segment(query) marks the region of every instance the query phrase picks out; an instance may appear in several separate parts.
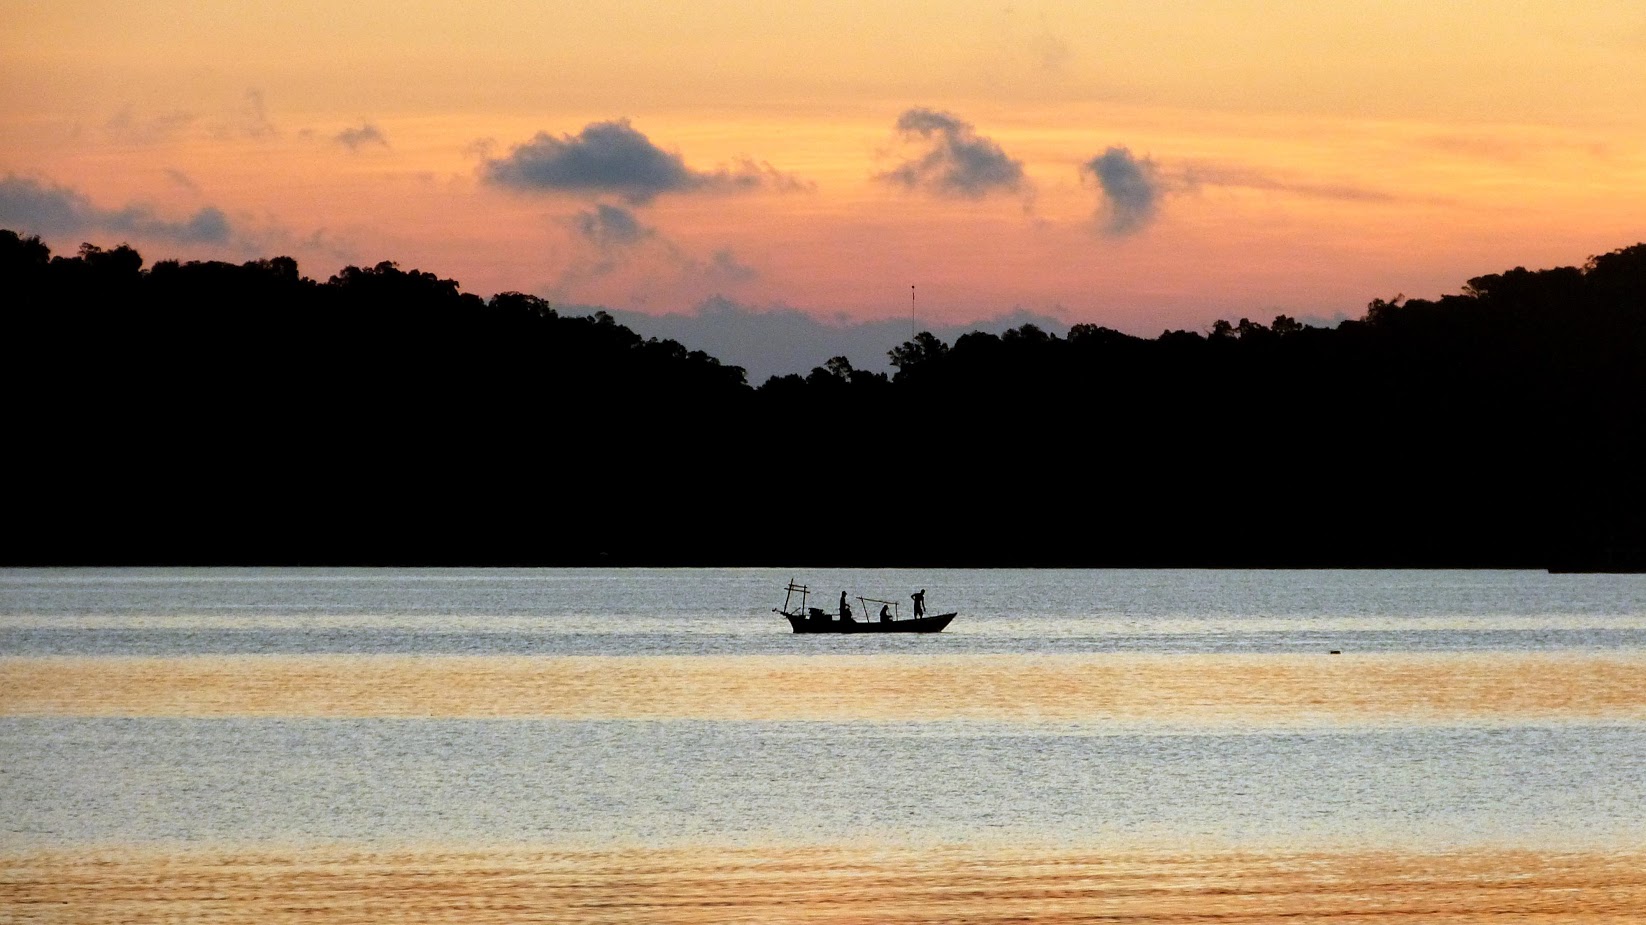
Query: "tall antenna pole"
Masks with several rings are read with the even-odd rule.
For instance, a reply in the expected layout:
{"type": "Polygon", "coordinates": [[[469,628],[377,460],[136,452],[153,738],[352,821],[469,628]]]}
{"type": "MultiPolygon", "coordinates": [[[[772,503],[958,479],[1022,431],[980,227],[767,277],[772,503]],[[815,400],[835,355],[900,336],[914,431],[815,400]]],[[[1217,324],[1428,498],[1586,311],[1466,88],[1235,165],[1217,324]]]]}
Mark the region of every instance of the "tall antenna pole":
{"type": "Polygon", "coordinates": [[[911,284],[911,342],[917,335],[916,329],[917,323],[915,309],[915,286],[911,284]]]}

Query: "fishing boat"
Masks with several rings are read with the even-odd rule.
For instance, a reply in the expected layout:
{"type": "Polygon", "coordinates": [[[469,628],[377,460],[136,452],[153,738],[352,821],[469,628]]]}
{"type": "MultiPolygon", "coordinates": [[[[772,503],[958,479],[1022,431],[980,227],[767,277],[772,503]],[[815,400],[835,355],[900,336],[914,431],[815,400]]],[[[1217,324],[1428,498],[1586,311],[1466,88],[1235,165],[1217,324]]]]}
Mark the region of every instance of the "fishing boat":
{"type": "Polygon", "coordinates": [[[838,612],[830,613],[820,608],[808,606],[809,588],[792,580],[787,584],[784,606],[772,610],[786,617],[795,633],[939,633],[955,618],[956,613],[902,617],[898,602],[859,596],[855,598],[862,619],[855,618],[844,594],[838,612]],[[870,616],[875,605],[880,606],[874,617],[870,616]]]}

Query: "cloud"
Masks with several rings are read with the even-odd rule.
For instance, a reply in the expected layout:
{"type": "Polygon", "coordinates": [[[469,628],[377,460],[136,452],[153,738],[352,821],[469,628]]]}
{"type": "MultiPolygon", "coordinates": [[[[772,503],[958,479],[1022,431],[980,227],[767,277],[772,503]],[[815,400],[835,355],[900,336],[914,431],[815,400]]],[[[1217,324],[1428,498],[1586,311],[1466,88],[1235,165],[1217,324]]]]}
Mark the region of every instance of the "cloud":
{"type": "Polygon", "coordinates": [[[1068,43],[1048,30],[1043,30],[1030,40],[1029,48],[1040,69],[1048,73],[1061,75],[1067,64],[1073,57],[1072,51],[1068,43]]]}
{"type": "Polygon", "coordinates": [[[729,249],[720,249],[715,252],[707,263],[701,265],[700,274],[710,279],[733,283],[747,282],[759,278],[758,270],[738,260],[729,249]]]}
{"type": "Polygon", "coordinates": [[[180,187],[191,192],[199,192],[199,185],[186,173],[175,168],[166,168],[165,171],[167,177],[180,187]]]}
{"type": "Polygon", "coordinates": [[[997,143],[975,134],[972,125],[951,114],[924,108],[912,108],[898,118],[896,129],[905,139],[922,141],[929,146],[925,153],[877,176],[878,180],[912,189],[921,189],[943,196],[977,199],[996,191],[1021,192],[1026,183],[1021,162],[1007,156],[997,143]]]}
{"type": "Polygon", "coordinates": [[[758,271],[739,261],[729,249],[716,250],[707,261],[694,257],[656,229],[641,222],[634,212],[620,206],[598,204],[591,209],[577,212],[562,221],[583,247],[585,254],[566,268],[556,286],[562,289],[628,268],[638,268],[644,273],[662,272],[664,276],[686,282],[728,285],[749,281],[758,277],[758,271]]]}
{"type": "Polygon", "coordinates": [[[1280,192],[1310,198],[1357,202],[1395,202],[1400,198],[1386,192],[1347,184],[1322,183],[1279,178],[1250,168],[1212,164],[1196,164],[1188,167],[1182,174],[1183,185],[1189,188],[1201,186],[1219,186],[1280,192]]]}
{"type": "Polygon", "coordinates": [[[164,217],[148,204],[135,203],[116,208],[102,208],[74,189],[11,175],[0,178],[0,226],[26,234],[37,234],[47,238],[75,236],[83,241],[94,235],[120,236],[135,242],[147,241],[155,244],[207,246],[221,256],[238,255],[249,258],[302,251],[348,261],[358,260],[358,248],[350,241],[337,239],[322,229],[306,235],[291,231],[271,218],[258,220],[231,219],[223,210],[208,205],[181,219],[164,217]]]}
{"type": "MultiPolygon", "coordinates": [[[[300,253],[345,263],[358,263],[366,256],[358,242],[346,236],[339,236],[322,227],[305,234],[271,222],[246,235],[240,245],[248,257],[264,257],[271,253],[288,254],[300,253]]],[[[372,260],[381,258],[373,255],[372,260]]]]}
{"type": "Polygon", "coordinates": [[[244,95],[244,104],[240,113],[240,130],[249,137],[266,137],[277,135],[278,131],[267,116],[263,92],[256,88],[249,88],[244,95]]]}
{"type": "Polygon", "coordinates": [[[191,217],[181,222],[169,221],[156,217],[150,208],[143,206],[129,206],[118,211],[105,214],[103,227],[112,232],[183,243],[205,243],[220,244],[229,242],[232,231],[226,214],[214,207],[206,207],[199,210],[191,217]]]}
{"type": "Polygon", "coordinates": [[[84,196],[66,188],[44,186],[36,181],[9,175],[0,184],[0,226],[38,234],[69,234],[97,226],[96,211],[84,196]]]}
{"type": "Polygon", "coordinates": [[[187,132],[198,120],[198,115],[182,111],[174,111],[147,118],[138,118],[132,106],[128,104],[120,108],[104,125],[104,133],[113,141],[124,144],[145,145],[168,142],[187,132]]]}
{"type": "Polygon", "coordinates": [[[688,167],[680,154],[662,149],[624,119],[589,124],[576,136],[566,135],[556,138],[542,131],[501,158],[484,157],[479,170],[483,182],[518,191],[617,196],[632,205],[645,204],[663,193],[734,192],[767,187],[786,189],[805,184],[777,173],[768,166],[745,160],[734,169],[699,171],[688,167]]]}
{"type": "Polygon", "coordinates": [[[1155,218],[1164,189],[1164,185],[1153,162],[1146,158],[1137,160],[1127,148],[1115,146],[1082,165],[1082,173],[1092,175],[1101,188],[1105,205],[1100,226],[1105,233],[1116,236],[1125,236],[1139,232],[1155,218]]]}
{"type": "MultiPolygon", "coordinates": [[[[653,314],[610,308],[601,309],[641,336],[671,339],[746,370],[750,384],[758,386],[774,375],[805,374],[836,356],[846,356],[857,370],[891,373],[888,351],[911,338],[909,318],[900,318],[853,322],[842,319],[830,321],[796,308],[781,305],[758,308],[721,296],[710,296],[685,313],[653,314]]],[[[1030,322],[1048,331],[1067,330],[1067,321],[1021,309],[966,324],[921,326],[949,344],[971,330],[998,334],[1030,322]]],[[[562,314],[578,314],[580,309],[561,306],[562,314]]],[[[595,307],[587,306],[580,310],[592,313],[595,307]]]]}
{"type": "Polygon", "coordinates": [[[781,172],[768,162],[745,157],[734,160],[734,168],[721,174],[752,185],[781,192],[810,192],[816,190],[816,184],[795,175],[781,172]]]}
{"type": "Polygon", "coordinates": [[[375,145],[387,148],[389,144],[385,135],[379,127],[374,124],[365,121],[357,128],[347,128],[332,137],[333,141],[346,147],[351,151],[358,151],[362,146],[375,145]]]}
{"type": "Polygon", "coordinates": [[[0,181],[0,225],[27,233],[59,235],[105,232],[179,243],[227,243],[232,232],[228,217],[215,207],[202,208],[189,218],[179,221],[162,219],[147,205],[135,204],[112,210],[98,207],[82,194],[65,187],[44,185],[35,180],[9,175],[0,181]]]}
{"type": "Polygon", "coordinates": [[[260,140],[276,138],[280,131],[269,119],[263,93],[259,89],[249,88],[234,101],[208,106],[205,114],[176,109],[153,114],[140,113],[131,103],[122,104],[101,126],[102,134],[113,143],[134,146],[163,145],[202,136],[218,141],[260,140]]]}
{"type": "Polygon", "coordinates": [[[642,224],[632,211],[617,206],[598,204],[593,210],[579,212],[568,219],[568,224],[580,238],[604,251],[633,246],[655,235],[655,230],[642,224]]]}
{"type": "Polygon", "coordinates": [[[622,270],[645,264],[678,265],[683,259],[678,248],[654,228],[644,224],[633,211],[616,205],[598,204],[591,209],[577,212],[561,220],[580,245],[578,255],[563,269],[556,284],[557,289],[563,291],[591,280],[607,277],[622,270]]]}

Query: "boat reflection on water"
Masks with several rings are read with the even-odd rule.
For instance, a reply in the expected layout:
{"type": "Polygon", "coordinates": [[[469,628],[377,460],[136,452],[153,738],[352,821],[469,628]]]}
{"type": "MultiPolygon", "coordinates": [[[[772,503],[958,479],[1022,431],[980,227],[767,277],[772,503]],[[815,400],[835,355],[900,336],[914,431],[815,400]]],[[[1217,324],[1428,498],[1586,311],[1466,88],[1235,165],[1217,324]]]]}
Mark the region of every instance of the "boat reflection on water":
{"type": "Polygon", "coordinates": [[[955,612],[928,616],[923,612],[924,590],[914,596],[916,614],[910,618],[901,616],[898,602],[860,596],[856,597],[865,619],[855,619],[846,594],[842,592],[838,612],[832,615],[821,608],[808,606],[809,588],[791,580],[786,587],[785,601],[782,607],[772,609],[787,618],[795,633],[940,633],[956,616],[955,612]],[[880,606],[876,620],[867,618],[872,605],[880,606]]]}

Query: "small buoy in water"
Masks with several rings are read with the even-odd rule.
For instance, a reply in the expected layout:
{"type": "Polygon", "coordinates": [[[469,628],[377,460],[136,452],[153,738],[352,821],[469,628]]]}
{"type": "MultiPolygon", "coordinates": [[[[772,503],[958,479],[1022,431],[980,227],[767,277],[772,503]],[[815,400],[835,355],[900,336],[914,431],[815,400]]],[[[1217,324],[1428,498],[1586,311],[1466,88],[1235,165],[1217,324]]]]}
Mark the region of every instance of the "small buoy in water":
{"type": "Polygon", "coordinates": [[[1329,650],[1329,654],[1336,655],[1341,654],[1341,650],[1333,649],[1334,650],[1329,650]]]}

